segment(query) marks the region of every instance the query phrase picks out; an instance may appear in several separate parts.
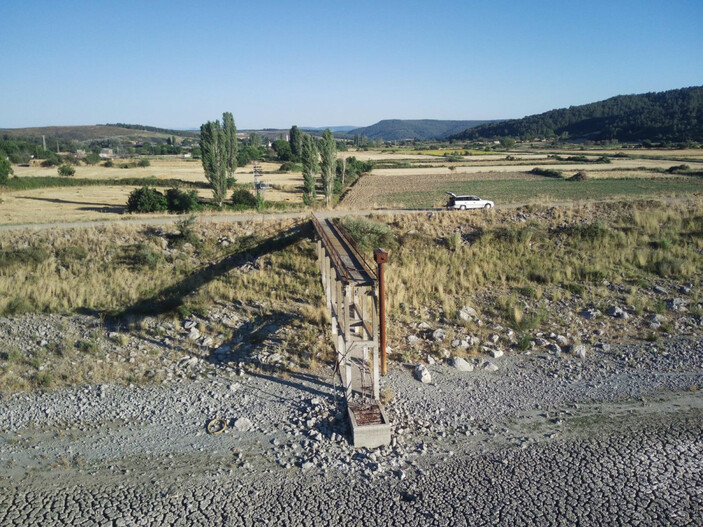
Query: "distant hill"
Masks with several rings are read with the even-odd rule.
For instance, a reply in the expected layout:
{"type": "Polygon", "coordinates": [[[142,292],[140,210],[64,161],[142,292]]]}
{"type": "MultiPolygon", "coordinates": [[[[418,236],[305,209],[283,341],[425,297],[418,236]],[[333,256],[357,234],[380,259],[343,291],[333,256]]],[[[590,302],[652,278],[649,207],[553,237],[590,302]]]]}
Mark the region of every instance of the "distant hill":
{"type": "Polygon", "coordinates": [[[441,139],[446,137],[483,124],[497,122],[495,121],[469,121],[439,120],[403,120],[394,119],[390,120],[383,120],[371,126],[353,129],[346,133],[350,135],[362,135],[372,139],[394,140],[413,139],[425,140],[430,139],[441,139]]]}
{"type": "Polygon", "coordinates": [[[164,138],[174,135],[178,137],[197,137],[199,132],[170,130],[137,125],[93,125],[86,126],[57,126],[9,129],[0,129],[0,138],[6,138],[32,140],[41,139],[43,134],[48,142],[59,141],[64,142],[77,141],[77,142],[117,138],[136,141],[146,138],[164,138]]]}
{"type": "Polygon", "coordinates": [[[341,133],[345,133],[360,127],[356,126],[327,126],[325,127],[301,127],[301,130],[308,131],[318,132],[323,132],[324,130],[329,129],[334,133],[340,132],[341,133]]]}
{"type": "Polygon", "coordinates": [[[520,119],[508,120],[467,129],[452,136],[451,139],[463,140],[488,139],[507,136],[525,138],[548,137],[567,133],[570,141],[587,140],[650,141],[663,142],[703,141],[703,87],[690,87],[662,92],[618,96],[590,104],[554,110],[520,119]]]}

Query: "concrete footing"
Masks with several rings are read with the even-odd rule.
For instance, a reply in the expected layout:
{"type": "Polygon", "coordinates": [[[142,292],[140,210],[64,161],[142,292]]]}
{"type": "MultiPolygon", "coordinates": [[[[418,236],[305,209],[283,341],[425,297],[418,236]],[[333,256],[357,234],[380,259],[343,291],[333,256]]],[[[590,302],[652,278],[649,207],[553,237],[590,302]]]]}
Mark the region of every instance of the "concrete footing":
{"type": "Polygon", "coordinates": [[[375,448],[390,444],[391,438],[391,426],[384,409],[380,403],[375,403],[380,414],[380,422],[377,421],[369,424],[362,424],[364,419],[358,419],[352,406],[348,407],[348,415],[351,431],[353,444],[355,448],[375,448]]]}

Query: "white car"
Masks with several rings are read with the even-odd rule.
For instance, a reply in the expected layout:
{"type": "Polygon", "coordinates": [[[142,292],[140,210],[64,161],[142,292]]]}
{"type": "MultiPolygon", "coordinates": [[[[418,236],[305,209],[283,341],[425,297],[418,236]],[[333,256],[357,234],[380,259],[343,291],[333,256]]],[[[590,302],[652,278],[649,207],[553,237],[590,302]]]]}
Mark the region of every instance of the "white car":
{"type": "Polygon", "coordinates": [[[468,195],[458,196],[450,192],[446,192],[451,196],[446,206],[450,209],[458,209],[460,210],[484,208],[489,209],[495,206],[493,201],[491,201],[482,199],[476,196],[468,195]]]}

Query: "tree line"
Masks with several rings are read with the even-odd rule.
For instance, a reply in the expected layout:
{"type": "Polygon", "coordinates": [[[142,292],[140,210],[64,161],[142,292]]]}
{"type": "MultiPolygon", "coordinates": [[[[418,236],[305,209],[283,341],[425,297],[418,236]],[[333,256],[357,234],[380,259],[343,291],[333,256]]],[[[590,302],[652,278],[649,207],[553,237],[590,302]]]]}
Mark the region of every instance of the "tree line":
{"type": "Polygon", "coordinates": [[[703,87],[692,87],[662,92],[618,96],[594,103],[549,111],[544,113],[523,118],[488,124],[468,129],[449,138],[456,140],[494,139],[507,136],[528,140],[559,137],[571,140],[590,140],[597,141],[610,140],[640,142],[646,141],[671,142],[703,141],[703,87]]]}

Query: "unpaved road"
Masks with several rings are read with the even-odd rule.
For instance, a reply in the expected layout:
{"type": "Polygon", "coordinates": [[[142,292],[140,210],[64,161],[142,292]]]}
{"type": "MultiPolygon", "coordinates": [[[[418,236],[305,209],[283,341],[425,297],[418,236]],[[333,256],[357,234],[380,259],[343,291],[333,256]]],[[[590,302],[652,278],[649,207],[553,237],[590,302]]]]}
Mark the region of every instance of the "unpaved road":
{"type": "Polygon", "coordinates": [[[406,367],[395,365],[383,382],[396,394],[388,408],[394,423],[394,445],[374,452],[353,450],[335,405],[329,372],[277,374],[251,372],[241,378],[225,365],[207,378],[149,387],[94,386],[6,397],[0,404],[0,525],[16,525],[630,525],[701,525],[703,505],[703,394],[703,342],[682,337],[655,344],[615,345],[609,352],[592,351],[585,360],[541,352],[507,355],[497,360],[499,371],[460,372],[446,365],[430,366],[434,383],[425,386],[414,380],[406,367]],[[225,434],[207,435],[204,424],[212,417],[221,417],[231,424],[225,434]]]}

